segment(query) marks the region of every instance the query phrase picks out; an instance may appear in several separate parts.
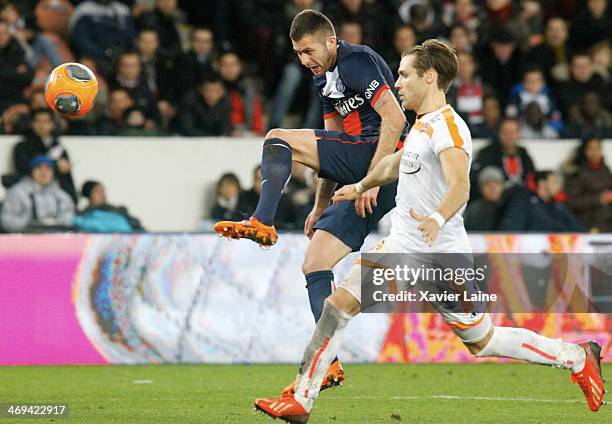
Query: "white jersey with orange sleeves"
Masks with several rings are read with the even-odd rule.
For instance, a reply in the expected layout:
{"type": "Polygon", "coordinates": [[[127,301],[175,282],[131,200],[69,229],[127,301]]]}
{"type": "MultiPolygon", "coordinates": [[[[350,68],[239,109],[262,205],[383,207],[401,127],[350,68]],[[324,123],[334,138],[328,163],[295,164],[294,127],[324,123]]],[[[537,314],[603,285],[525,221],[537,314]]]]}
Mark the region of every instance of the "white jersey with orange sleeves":
{"type": "Polygon", "coordinates": [[[472,141],[470,132],[465,122],[453,109],[449,104],[439,109],[419,117],[411,129],[405,141],[404,150],[399,169],[399,180],[396,201],[396,208],[392,216],[392,227],[388,242],[400,251],[407,252],[455,252],[470,253],[471,249],[462,216],[465,206],[446,222],[440,231],[432,247],[428,246],[422,238],[416,222],[410,215],[409,211],[412,207],[417,213],[428,215],[436,211],[448,190],[448,186],[439,156],[442,151],[448,148],[461,148],[468,156],[468,175],[472,157],[472,141]]]}

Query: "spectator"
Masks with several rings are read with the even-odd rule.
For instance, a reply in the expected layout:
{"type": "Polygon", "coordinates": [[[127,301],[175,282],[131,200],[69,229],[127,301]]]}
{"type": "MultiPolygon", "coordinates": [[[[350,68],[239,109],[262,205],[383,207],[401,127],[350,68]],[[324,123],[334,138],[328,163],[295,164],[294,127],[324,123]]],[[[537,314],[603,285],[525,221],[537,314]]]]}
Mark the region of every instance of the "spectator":
{"type": "MultiPolygon", "coordinates": [[[[282,196],[278,206],[275,221],[275,227],[279,229],[295,229],[297,225],[294,218],[293,205],[290,199],[291,190],[295,186],[296,182],[291,183],[294,178],[294,170],[298,169],[300,164],[293,162],[292,169],[292,176],[285,190],[286,195],[282,196]]],[[[249,217],[253,214],[257,206],[261,190],[262,177],[261,176],[261,166],[257,165],[253,172],[253,185],[251,189],[247,191],[243,191],[240,198],[241,212],[245,212],[249,217]]]]}
{"type": "Polygon", "coordinates": [[[384,36],[385,32],[385,13],[381,6],[375,2],[367,2],[363,0],[341,0],[337,2],[331,2],[329,9],[324,12],[330,19],[333,23],[349,22],[358,23],[361,27],[363,43],[368,45],[377,51],[381,51],[384,47],[385,41],[384,36]]]}
{"type": "Polygon", "coordinates": [[[181,134],[187,136],[215,136],[230,135],[231,129],[231,104],[222,81],[219,76],[212,74],[204,79],[197,89],[185,96],[182,107],[182,111],[180,115],[179,123],[181,134]]]}
{"type": "Polygon", "coordinates": [[[496,137],[501,116],[501,107],[498,99],[493,96],[485,96],[483,99],[483,123],[475,125],[471,127],[474,137],[479,138],[492,139],[496,137]]]}
{"type": "Polygon", "coordinates": [[[153,11],[144,13],[137,19],[137,25],[140,30],[148,29],[153,31],[159,36],[160,53],[166,56],[173,57],[181,52],[181,41],[179,33],[179,25],[185,20],[182,11],[177,8],[177,0],[157,0],[156,5],[153,11]]]}
{"type": "Polygon", "coordinates": [[[192,31],[189,50],[177,58],[175,66],[176,72],[176,78],[180,83],[178,86],[177,98],[181,98],[187,92],[197,87],[202,81],[203,76],[212,72],[212,64],[215,58],[214,43],[213,33],[209,29],[203,28],[197,28],[192,31]]]}
{"type": "Polygon", "coordinates": [[[171,57],[164,54],[159,51],[159,40],[158,35],[154,30],[148,29],[140,31],[136,42],[137,46],[137,51],[140,57],[144,77],[149,88],[156,98],[173,101],[174,99],[174,89],[173,84],[178,83],[173,80],[174,65],[171,57]]]}
{"type": "Polygon", "coordinates": [[[541,109],[539,104],[534,100],[525,107],[520,130],[520,139],[554,139],[558,137],[558,132],[547,122],[546,118],[541,109]]]}
{"type": "Polygon", "coordinates": [[[388,55],[387,62],[391,70],[394,74],[397,80],[399,64],[403,53],[407,51],[415,45],[416,45],[416,36],[413,27],[409,25],[402,25],[395,30],[393,42],[394,50],[388,55]]]}
{"type": "Polygon", "coordinates": [[[0,113],[4,112],[10,106],[15,104],[24,102],[23,90],[32,82],[33,74],[26,62],[25,53],[23,49],[14,37],[10,34],[8,24],[0,20],[0,113]]]}
{"type": "Polygon", "coordinates": [[[97,233],[122,232],[136,232],[145,231],[138,219],[130,215],[126,207],[122,206],[115,206],[108,204],[105,187],[100,182],[89,180],[84,183],[81,190],[81,196],[87,199],[88,203],[87,207],[82,211],[78,215],[75,219],[75,226],[82,231],[97,233]]]}
{"type": "Polygon", "coordinates": [[[2,208],[2,227],[9,232],[38,232],[70,229],[73,224],[75,213],[75,207],[73,202],[66,192],[60,188],[54,177],[54,161],[44,156],[36,156],[30,162],[30,176],[25,177],[7,191],[7,196],[2,208]]]}
{"type": "Polygon", "coordinates": [[[471,43],[476,43],[476,32],[479,27],[479,20],[477,12],[478,11],[472,0],[456,0],[446,2],[442,8],[442,19],[447,27],[451,28],[450,32],[452,33],[453,28],[462,28],[465,32],[466,39],[471,43]]]}
{"type": "MultiPolygon", "coordinates": [[[[318,180],[316,174],[312,170],[297,162],[292,162],[291,178],[284,191],[285,196],[288,200],[292,211],[294,228],[299,229],[303,228],[306,219],[314,207],[318,180]]],[[[285,216],[288,214],[285,211],[285,216]]]]}
{"type": "Polygon", "coordinates": [[[602,78],[605,83],[609,84],[612,79],[611,71],[612,65],[612,53],[609,41],[602,41],[592,46],[590,50],[595,74],[602,78]]]}
{"type": "Polygon", "coordinates": [[[210,212],[210,218],[217,220],[238,220],[242,219],[242,215],[245,211],[245,204],[241,202],[241,193],[242,191],[239,179],[234,173],[226,173],[220,177],[217,183],[216,196],[216,201],[210,212]]]}
{"type": "Polygon", "coordinates": [[[74,7],[69,0],[40,0],[36,6],[34,13],[38,27],[44,32],[48,34],[53,34],[59,36],[62,40],[66,40],[68,36],[69,21],[71,16],[74,11],[74,7]]]}
{"type": "Polygon", "coordinates": [[[125,126],[119,130],[118,135],[121,136],[136,136],[140,137],[155,136],[160,136],[164,134],[156,127],[147,127],[147,119],[144,112],[140,109],[136,107],[132,107],[125,111],[125,126]]]}
{"type": "Polygon", "coordinates": [[[233,52],[226,52],[219,57],[218,63],[219,73],[224,83],[230,99],[231,105],[231,123],[233,136],[242,136],[248,133],[262,134],[264,130],[263,115],[263,102],[254,84],[250,81],[243,78],[242,71],[242,63],[238,55],[233,52]]]}
{"type": "Polygon", "coordinates": [[[578,104],[573,104],[570,108],[568,121],[569,123],[564,135],[569,138],[582,138],[594,135],[603,138],[612,137],[612,113],[604,109],[601,104],[600,96],[594,92],[587,92],[580,100],[578,104]]]}
{"type": "Polygon", "coordinates": [[[144,112],[147,118],[146,128],[154,128],[159,118],[159,114],[155,97],[142,73],[142,62],[137,52],[128,52],[120,54],[117,64],[117,70],[114,79],[110,85],[112,91],[121,88],[126,90],[134,101],[135,105],[144,112]]]}
{"type": "MultiPolygon", "coordinates": [[[[610,85],[607,86],[601,78],[594,73],[593,62],[588,53],[580,52],[573,55],[570,64],[570,78],[567,82],[561,83],[557,89],[557,97],[559,101],[559,105],[564,116],[567,120],[572,104],[580,101],[585,94],[590,91],[601,93],[609,93],[610,85]]],[[[604,99],[604,105],[608,107],[608,103],[612,101],[612,95],[610,99],[604,99]]]]}
{"type": "Polygon", "coordinates": [[[449,39],[450,43],[454,46],[456,51],[460,53],[464,52],[471,53],[473,52],[473,47],[475,43],[475,34],[474,35],[474,42],[471,41],[470,34],[464,26],[460,24],[454,24],[449,31],[449,39]]]}
{"type": "Polygon", "coordinates": [[[87,0],[77,5],[70,19],[69,26],[70,40],[76,54],[92,57],[96,62],[99,72],[106,77],[110,76],[112,69],[112,63],[118,52],[133,49],[136,36],[135,27],[130,10],[127,6],[116,0],[87,0]]]}
{"type": "Polygon", "coordinates": [[[586,49],[598,42],[604,40],[609,40],[612,35],[612,20],[607,13],[608,0],[586,0],[586,9],[582,10],[572,27],[570,40],[573,46],[578,49],[586,49]]]}
{"type": "Polygon", "coordinates": [[[14,146],[14,158],[15,168],[21,176],[25,176],[30,175],[32,159],[42,155],[53,161],[54,169],[57,169],[57,180],[61,188],[76,202],[76,192],[71,172],[72,167],[70,161],[67,151],[60,143],[56,133],[57,124],[52,113],[49,109],[37,109],[32,112],[32,119],[30,128],[25,138],[14,146]]]}
{"type": "MultiPolygon", "coordinates": [[[[11,1],[3,2],[0,8],[0,19],[8,24],[11,33],[24,50],[27,63],[32,69],[36,68],[43,57],[46,57],[52,67],[58,66],[69,58],[64,58],[60,52],[54,41],[48,34],[40,33],[36,33],[26,26],[26,20],[21,14],[16,4],[11,1]]],[[[56,37],[57,42],[61,40],[56,37]]]]}
{"type": "Polygon", "coordinates": [[[445,30],[444,25],[437,15],[433,7],[426,1],[406,1],[401,4],[399,8],[399,16],[403,23],[412,25],[415,31],[418,44],[430,38],[435,38],[442,34],[445,34],[445,30]]]}
{"type": "MultiPolygon", "coordinates": [[[[506,115],[510,117],[516,117],[522,120],[526,120],[526,109],[529,104],[535,103],[539,106],[540,112],[544,116],[545,124],[551,127],[558,133],[562,128],[561,113],[557,110],[557,106],[545,82],[542,70],[535,68],[528,68],[523,74],[523,78],[522,83],[517,84],[512,88],[511,95],[506,108],[506,115]]],[[[548,138],[553,138],[557,135],[550,135],[553,133],[548,132],[548,138]]],[[[532,107],[532,119],[535,113],[532,107]]]]}
{"type": "Polygon", "coordinates": [[[363,30],[361,25],[359,22],[351,21],[344,21],[340,23],[339,35],[338,33],[339,39],[342,39],[351,44],[363,44],[363,30]]]}
{"type": "Polygon", "coordinates": [[[553,232],[557,233],[570,232],[582,232],[584,228],[573,213],[564,205],[554,200],[561,190],[562,184],[560,176],[552,171],[543,171],[538,173],[536,177],[537,185],[537,190],[535,194],[528,191],[522,187],[518,187],[508,202],[501,221],[500,230],[504,231],[525,232],[553,232]]]}
{"type": "Polygon", "coordinates": [[[506,31],[500,30],[495,33],[488,45],[478,56],[480,60],[479,72],[484,82],[489,86],[495,88],[497,97],[503,106],[509,97],[511,88],[519,78],[519,69],[521,58],[514,39],[511,34],[506,31]]]}
{"type": "Polygon", "coordinates": [[[525,51],[534,46],[541,43],[543,31],[544,13],[541,3],[537,0],[523,0],[520,4],[518,12],[511,18],[506,27],[513,35],[520,49],[525,51]]]}
{"type": "Polygon", "coordinates": [[[181,82],[176,80],[174,70],[174,64],[171,57],[159,52],[159,41],[157,33],[153,30],[145,29],[139,33],[137,41],[137,47],[143,70],[143,75],[149,90],[157,101],[157,111],[161,119],[161,127],[167,130],[170,126],[171,120],[176,116],[176,110],[172,105],[176,100],[177,87],[181,82]]]}
{"type": "Polygon", "coordinates": [[[602,141],[597,138],[584,139],[565,168],[567,175],[566,191],[567,195],[567,204],[578,217],[587,229],[596,230],[600,232],[612,232],[612,174],[605,162],[602,150],[602,141]]]}
{"type": "Polygon", "coordinates": [[[483,111],[483,104],[484,88],[479,76],[475,75],[477,66],[474,57],[469,53],[463,52],[458,54],[458,63],[457,78],[453,81],[452,88],[452,94],[454,94],[456,107],[457,112],[461,113],[467,116],[467,122],[471,128],[484,122],[483,111]]]}
{"type": "Polygon", "coordinates": [[[532,47],[528,52],[526,56],[525,61],[536,65],[545,72],[545,76],[546,80],[549,84],[555,81],[559,82],[568,80],[569,76],[569,59],[572,53],[572,50],[568,43],[568,30],[567,23],[561,18],[552,18],[547,22],[544,42],[532,47]]]}
{"type": "Polygon", "coordinates": [[[97,125],[97,134],[102,135],[110,135],[115,136],[120,134],[121,130],[127,126],[126,121],[126,115],[128,110],[134,106],[134,102],[127,91],[124,89],[120,88],[112,91],[109,96],[110,100],[108,106],[105,116],[101,118],[97,125]]]}
{"type": "Polygon", "coordinates": [[[509,186],[514,185],[525,186],[530,190],[535,191],[536,187],[535,180],[535,169],[533,162],[526,149],[518,145],[520,126],[518,120],[511,118],[504,118],[500,124],[498,132],[498,141],[492,143],[478,152],[472,166],[471,178],[472,184],[472,198],[478,198],[477,183],[479,172],[487,166],[497,167],[503,171],[505,180],[509,186]]]}
{"type": "Polygon", "coordinates": [[[499,224],[499,220],[501,216],[502,204],[502,200],[504,189],[504,177],[502,171],[498,168],[489,166],[485,168],[479,173],[478,180],[478,186],[481,198],[469,203],[466,209],[464,218],[466,230],[471,231],[497,231],[499,224]]]}

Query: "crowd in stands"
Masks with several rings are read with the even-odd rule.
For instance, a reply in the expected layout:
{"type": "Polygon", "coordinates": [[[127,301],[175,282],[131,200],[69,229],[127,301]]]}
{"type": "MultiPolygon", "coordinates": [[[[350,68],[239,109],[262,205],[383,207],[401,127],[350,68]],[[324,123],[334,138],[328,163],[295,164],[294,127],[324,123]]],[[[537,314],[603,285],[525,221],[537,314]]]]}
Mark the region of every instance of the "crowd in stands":
{"type": "MultiPolygon", "coordinates": [[[[18,231],[22,223],[12,222],[5,214],[36,204],[29,219],[43,225],[51,208],[56,214],[50,226],[66,224],[66,203],[76,204],[78,193],[72,180],[70,158],[58,140],[58,135],[163,136],[262,136],[270,128],[292,126],[314,128],[322,126],[320,101],[308,71],[297,62],[288,34],[292,17],[305,8],[323,11],[335,24],[339,37],[348,42],[367,44],[382,55],[395,73],[403,50],[432,37],[448,39],[458,51],[459,72],[448,93],[448,100],[469,124],[474,138],[490,139],[490,144],[475,156],[472,171],[472,199],[465,216],[469,230],[547,231],[610,230],[612,182],[601,153],[601,140],[612,137],[612,8],[607,0],[229,0],[0,0],[0,132],[24,136],[14,152],[16,174],[3,177],[3,185],[10,187],[1,217],[6,230],[18,231]],[[81,120],[67,120],[47,112],[42,92],[45,78],[53,67],[70,60],[84,63],[95,72],[101,86],[95,108],[81,120]],[[578,153],[562,170],[536,170],[528,154],[528,139],[578,138],[584,140],[578,153]],[[68,197],[57,195],[59,187],[68,197]]],[[[212,217],[230,218],[253,212],[259,186],[244,192],[234,174],[221,177],[212,217]]],[[[304,170],[296,170],[279,217],[280,228],[300,228],[314,192],[313,178],[304,178],[304,170]]],[[[98,212],[112,213],[125,219],[117,228],[143,229],[123,208],[91,206],[98,212]]],[[[88,195],[104,186],[98,182],[88,195]]]]}

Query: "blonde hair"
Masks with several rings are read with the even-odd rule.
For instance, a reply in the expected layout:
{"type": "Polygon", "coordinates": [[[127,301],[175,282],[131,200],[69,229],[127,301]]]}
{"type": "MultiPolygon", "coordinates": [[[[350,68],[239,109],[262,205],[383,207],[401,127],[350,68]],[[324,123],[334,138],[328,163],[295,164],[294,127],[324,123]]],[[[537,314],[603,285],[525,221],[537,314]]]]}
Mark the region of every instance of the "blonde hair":
{"type": "Polygon", "coordinates": [[[420,77],[429,69],[434,69],[438,75],[438,88],[447,91],[456,75],[458,66],[458,59],[454,48],[448,43],[435,39],[428,39],[420,45],[417,45],[404,52],[402,56],[414,55],[415,59],[413,65],[420,77]]]}

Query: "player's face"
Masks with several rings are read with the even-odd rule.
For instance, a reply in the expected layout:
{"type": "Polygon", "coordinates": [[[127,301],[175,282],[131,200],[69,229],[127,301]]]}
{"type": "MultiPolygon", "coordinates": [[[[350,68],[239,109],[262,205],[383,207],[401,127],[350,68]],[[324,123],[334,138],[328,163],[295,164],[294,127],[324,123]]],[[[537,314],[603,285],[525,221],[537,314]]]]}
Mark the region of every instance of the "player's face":
{"type": "Polygon", "coordinates": [[[299,59],[302,65],[310,69],[313,74],[317,76],[324,75],[327,70],[333,65],[335,59],[336,39],[333,35],[323,41],[316,35],[306,35],[298,41],[292,40],[293,48],[299,59]]]}
{"type": "Polygon", "coordinates": [[[427,85],[424,80],[424,74],[419,77],[417,70],[413,67],[414,55],[410,55],[402,57],[398,71],[399,77],[395,84],[399,94],[402,107],[406,110],[416,110],[423,100],[427,89],[427,85]]]}

